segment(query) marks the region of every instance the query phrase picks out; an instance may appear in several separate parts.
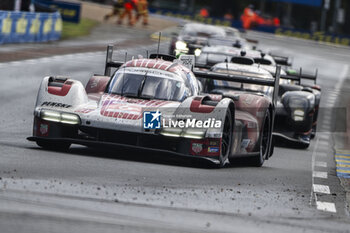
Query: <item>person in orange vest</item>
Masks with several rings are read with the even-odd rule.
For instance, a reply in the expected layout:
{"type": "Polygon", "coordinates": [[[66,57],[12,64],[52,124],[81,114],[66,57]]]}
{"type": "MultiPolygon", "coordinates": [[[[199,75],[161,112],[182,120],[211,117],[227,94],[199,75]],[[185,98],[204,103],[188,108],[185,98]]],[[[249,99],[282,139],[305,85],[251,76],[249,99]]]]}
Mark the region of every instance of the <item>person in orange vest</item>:
{"type": "Polygon", "coordinates": [[[138,0],[137,5],[137,9],[136,7],[137,11],[136,22],[142,17],[143,17],[143,25],[148,25],[148,1],[146,0],[138,0]]]}
{"type": "Polygon", "coordinates": [[[125,16],[127,16],[129,25],[132,26],[134,25],[134,21],[133,19],[132,12],[135,7],[136,10],[136,0],[125,0],[124,3],[124,9],[122,13],[119,18],[118,23],[118,24],[122,24],[122,22],[125,16]]]}
{"type": "Polygon", "coordinates": [[[105,21],[109,19],[110,17],[115,16],[119,16],[121,13],[123,8],[124,2],[124,0],[113,0],[113,11],[110,13],[104,16],[104,19],[105,21]]]}
{"type": "Polygon", "coordinates": [[[275,17],[273,18],[274,26],[279,27],[280,25],[280,21],[278,17],[275,17]]]}
{"type": "Polygon", "coordinates": [[[246,29],[250,29],[255,20],[256,16],[256,15],[253,9],[254,9],[254,7],[253,5],[249,5],[249,6],[245,8],[243,13],[241,17],[241,19],[243,23],[243,28],[246,29]]]}
{"type": "Polygon", "coordinates": [[[200,16],[204,18],[210,17],[209,16],[209,12],[206,8],[202,8],[199,13],[200,16]]]}

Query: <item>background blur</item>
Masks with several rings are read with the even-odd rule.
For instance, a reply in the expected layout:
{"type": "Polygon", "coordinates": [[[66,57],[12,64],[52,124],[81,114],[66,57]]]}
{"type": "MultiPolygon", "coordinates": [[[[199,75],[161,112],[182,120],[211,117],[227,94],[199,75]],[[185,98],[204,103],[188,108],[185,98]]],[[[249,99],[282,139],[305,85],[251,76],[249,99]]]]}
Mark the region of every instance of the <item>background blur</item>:
{"type": "MultiPolygon", "coordinates": [[[[178,10],[193,14],[197,13],[204,7],[208,9],[210,16],[217,17],[222,17],[228,13],[232,14],[234,19],[239,19],[243,11],[248,5],[253,4],[255,9],[259,11],[261,14],[270,17],[278,17],[281,21],[282,26],[313,31],[317,30],[331,33],[342,34],[350,34],[350,1],[346,0],[214,0],[149,0],[150,6],[154,8],[178,11],[178,10]]],[[[88,0],[95,2],[110,4],[112,0],[88,0]]]]}

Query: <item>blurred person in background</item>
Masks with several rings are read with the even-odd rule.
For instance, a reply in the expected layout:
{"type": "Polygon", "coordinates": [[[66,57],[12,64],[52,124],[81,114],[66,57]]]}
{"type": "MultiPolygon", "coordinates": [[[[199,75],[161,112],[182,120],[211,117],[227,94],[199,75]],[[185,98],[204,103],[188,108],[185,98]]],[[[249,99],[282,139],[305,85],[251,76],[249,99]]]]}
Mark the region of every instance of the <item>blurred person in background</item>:
{"type": "Polygon", "coordinates": [[[123,19],[124,19],[126,15],[128,19],[128,24],[131,26],[135,25],[134,24],[134,20],[132,15],[133,11],[133,9],[137,9],[137,0],[124,0],[124,7],[123,11],[120,15],[119,17],[118,24],[122,24],[123,19]]]}
{"type": "Polygon", "coordinates": [[[231,9],[229,9],[224,15],[224,19],[227,20],[231,20],[231,22],[234,18],[233,14],[232,13],[231,9]]]}
{"type": "Polygon", "coordinates": [[[137,5],[137,10],[136,21],[137,23],[142,16],[143,18],[143,25],[148,25],[148,1],[146,0],[138,0],[137,5]]]}
{"type": "Polygon", "coordinates": [[[209,17],[209,12],[207,8],[204,7],[200,9],[199,14],[201,17],[205,18],[209,17]]]}
{"type": "Polygon", "coordinates": [[[121,13],[123,9],[124,4],[124,0],[113,0],[113,11],[110,13],[104,16],[104,20],[106,21],[111,17],[116,16],[116,17],[120,16],[121,13]]]}
{"type": "Polygon", "coordinates": [[[254,5],[251,4],[245,8],[243,13],[241,17],[241,19],[243,23],[243,28],[246,29],[250,29],[256,21],[257,16],[255,12],[254,11],[254,5]]]}

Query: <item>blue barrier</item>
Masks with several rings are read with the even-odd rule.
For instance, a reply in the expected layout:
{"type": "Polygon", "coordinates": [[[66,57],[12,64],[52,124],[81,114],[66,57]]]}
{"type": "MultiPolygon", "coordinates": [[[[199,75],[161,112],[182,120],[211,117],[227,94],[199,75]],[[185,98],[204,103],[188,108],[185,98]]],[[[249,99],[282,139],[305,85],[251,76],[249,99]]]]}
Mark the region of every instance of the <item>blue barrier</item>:
{"type": "Polygon", "coordinates": [[[61,16],[59,12],[51,13],[40,13],[20,12],[4,11],[0,11],[0,44],[9,43],[39,42],[51,41],[55,40],[59,40],[61,35],[62,29],[62,21],[61,16]]]}
{"type": "Polygon", "coordinates": [[[62,20],[75,23],[79,23],[80,21],[81,4],[79,3],[75,3],[62,1],[54,0],[34,0],[35,3],[45,7],[57,10],[61,13],[62,20]]]}

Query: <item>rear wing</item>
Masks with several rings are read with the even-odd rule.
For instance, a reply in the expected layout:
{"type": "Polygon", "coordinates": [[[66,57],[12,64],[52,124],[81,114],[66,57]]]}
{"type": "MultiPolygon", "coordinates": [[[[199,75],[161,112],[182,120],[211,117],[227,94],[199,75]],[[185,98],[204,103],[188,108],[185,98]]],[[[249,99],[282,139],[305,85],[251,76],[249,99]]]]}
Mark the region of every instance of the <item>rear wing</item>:
{"type": "Polygon", "coordinates": [[[278,55],[270,54],[271,57],[275,60],[276,64],[283,66],[292,66],[292,62],[291,62],[289,57],[282,56],[278,55]]]}
{"type": "Polygon", "coordinates": [[[113,45],[108,45],[107,48],[107,52],[105,65],[105,69],[104,76],[110,76],[111,74],[111,69],[114,68],[118,68],[124,64],[124,62],[114,61],[112,60],[113,54],[113,49],[114,51],[113,45]]]}
{"type": "Polygon", "coordinates": [[[276,74],[274,75],[274,79],[270,79],[260,78],[252,76],[240,75],[236,75],[221,73],[209,71],[194,70],[193,72],[196,77],[198,78],[202,78],[215,80],[230,81],[249,84],[253,84],[266,86],[270,86],[274,88],[273,92],[272,101],[275,107],[276,105],[278,96],[280,75],[281,71],[281,67],[277,66],[276,70],[276,74]]]}
{"type": "Polygon", "coordinates": [[[300,68],[299,72],[292,70],[287,70],[287,75],[281,75],[281,79],[286,79],[291,80],[298,81],[298,82],[300,86],[301,82],[302,79],[313,80],[315,85],[317,82],[318,70],[317,68],[314,74],[307,73],[303,73],[302,68],[300,68]]]}
{"type": "MultiPolygon", "coordinates": [[[[113,49],[114,51],[113,45],[108,45],[107,48],[107,52],[105,65],[105,69],[104,76],[110,76],[111,74],[111,69],[114,68],[118,68],[124,64],[126,62],[117,61],[113,61],[113,49]]],[[[162,54],[156,53],[158,54],[150,54],[149,58],[152,59],[160,58],[166,61],[173,61],[177,58],[173,56],[166,54],[162,54]]]]}

